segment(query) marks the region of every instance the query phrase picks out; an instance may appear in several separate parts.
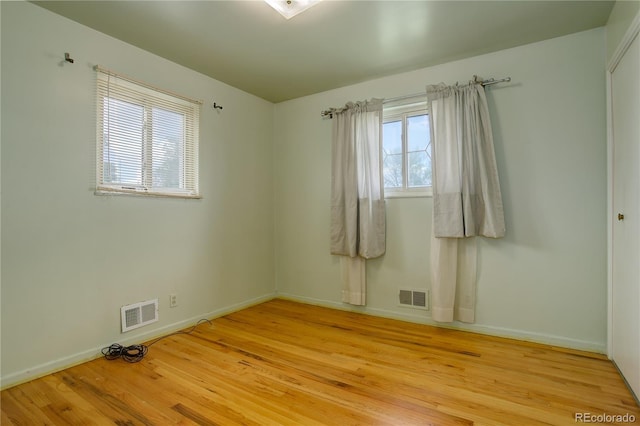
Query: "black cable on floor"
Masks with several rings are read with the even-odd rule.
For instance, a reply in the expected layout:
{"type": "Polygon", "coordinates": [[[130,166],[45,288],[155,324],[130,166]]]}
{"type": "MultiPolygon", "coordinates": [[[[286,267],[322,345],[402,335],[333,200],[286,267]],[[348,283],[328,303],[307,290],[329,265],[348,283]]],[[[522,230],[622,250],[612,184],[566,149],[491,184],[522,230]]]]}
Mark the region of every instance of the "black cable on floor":
{"type": "Polygon", "coordinates": [[[111,344],[110,346],[102,349],[102,353],[107,360],[112,360],[116,359],[121,358],[126,361],[131,363],[138,362],[143,359],[148,351],[148,347],[142,344],[138,345],[123,346],[119,344],[111,344]]]}
{"type": "Polygon", "coordinates": [[[206,322],[212,325],[211,321],[207,319],[201,319],[187,331],[178,331],[159,338],[146,345],[142,344],[125,346],[115,343],[100,350],[107,360],[112,360],[121,358],[127,362],[132,363],[141,361],[147,353],[150,346],[161,340],[177,334],[191,334],[201,322],[206,322]]]}

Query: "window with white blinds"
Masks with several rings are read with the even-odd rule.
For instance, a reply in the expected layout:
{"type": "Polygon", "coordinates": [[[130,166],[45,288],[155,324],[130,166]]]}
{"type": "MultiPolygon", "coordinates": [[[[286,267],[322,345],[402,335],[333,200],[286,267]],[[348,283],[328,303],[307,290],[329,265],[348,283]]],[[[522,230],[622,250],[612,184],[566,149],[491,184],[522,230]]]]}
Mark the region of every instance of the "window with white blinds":
{"type": "Polygon", "coordinates": [[[97,193],[109,192],[192,198],[199,198],[198,167],[198,148],[200,103],[190,100],[114,74],[96,67],[97,73],[97,193]]]}

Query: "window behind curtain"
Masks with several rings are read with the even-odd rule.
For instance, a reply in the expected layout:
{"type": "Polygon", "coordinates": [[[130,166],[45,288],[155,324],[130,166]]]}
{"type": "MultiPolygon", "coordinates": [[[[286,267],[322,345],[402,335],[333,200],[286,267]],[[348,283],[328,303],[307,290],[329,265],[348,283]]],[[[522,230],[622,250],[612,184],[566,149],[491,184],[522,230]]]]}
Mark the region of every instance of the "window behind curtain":
{"type": "Polygon", "coordinates": [[[97,107],[97,191],[127,193],[195,198],[199,197],[198,170],[199,104],[98,70],[97,107]]]}
{"type": "Polygon", "coordinates": [[[383,176],[385,188],[385,196],[389,197],[398,196],[424,196],[431,195],[432,178],[431,169],[431,147],[429,118],[426,107],[426,102],[415,103],[385,107],[383,123],[383,176]]]}

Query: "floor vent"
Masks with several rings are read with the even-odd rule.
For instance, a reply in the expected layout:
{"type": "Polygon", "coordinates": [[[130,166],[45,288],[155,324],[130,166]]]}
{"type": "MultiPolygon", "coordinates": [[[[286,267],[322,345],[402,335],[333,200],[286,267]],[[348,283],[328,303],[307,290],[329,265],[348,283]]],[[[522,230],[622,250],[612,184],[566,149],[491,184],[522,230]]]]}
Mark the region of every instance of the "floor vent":
{"type": "Polygon", "coordinates": [[[128,305],[122,307],[121,311],[122,333],[126,332],[154,322],[158,321],[158,299],[154,299],[146,301],[128,305]]]}
{"type": "Polygon", "coordinates": [[[421,290],[415,290],[401,289],[399,292],[399,302],[401,306],[404,306],[422,309],[428,309],[428,295],[427,291],[421,290]]]}

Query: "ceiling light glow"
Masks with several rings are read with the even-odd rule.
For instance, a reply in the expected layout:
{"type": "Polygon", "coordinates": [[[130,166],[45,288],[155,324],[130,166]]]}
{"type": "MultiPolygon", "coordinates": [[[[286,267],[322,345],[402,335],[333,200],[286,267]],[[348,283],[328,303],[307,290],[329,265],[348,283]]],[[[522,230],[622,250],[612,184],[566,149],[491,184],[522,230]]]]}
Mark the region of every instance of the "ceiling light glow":
{"type": "Polygon", "coordinates": [[[316,4],[322,0],[266,0],[264,1],[281,14],[281,15],[287,19],[289,19],[306,10],[312,6],[316,4]]]}

